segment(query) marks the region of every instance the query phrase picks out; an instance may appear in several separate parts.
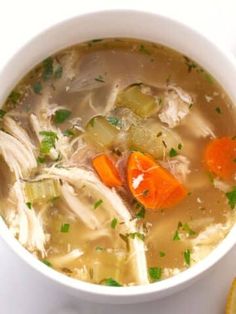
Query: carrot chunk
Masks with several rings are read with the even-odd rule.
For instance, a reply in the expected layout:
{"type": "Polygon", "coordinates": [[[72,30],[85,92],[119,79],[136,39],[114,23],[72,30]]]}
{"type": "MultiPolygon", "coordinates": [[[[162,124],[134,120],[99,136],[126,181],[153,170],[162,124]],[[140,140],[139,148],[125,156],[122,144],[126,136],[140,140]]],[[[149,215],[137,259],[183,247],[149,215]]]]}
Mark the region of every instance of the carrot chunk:
{"type": "Polygon", "coordinates": [[[103,154],[101,154],[93,159],[92,163],[94,168],[99,176],[103,183],[109,187],[118,187],[122,185],[122,184],[118,171],[112,161],[107,155],[103,154]]]}
{"type": "Polygon", "coordinates": [[[223,179],[228,180],[232,179],[236,172],[236,141],[229,137],[221,137],[223,138],[218,138],[210,141],[207,146],[205,152],[204,157],[204,161],[206,166],[209,171],[223,179]]]}
{"type": "Polygon", "coordinates": [[[128,168],[127,172],[128,182],[129,188],[135,198],[148,209],[157,210],[161,208],[167,208],[175,206],[177,204],[186,196],[187,192],[186,188],[170,173],[165,169],[158,164],[152,157],[145,155],[139,152],[133,152],[130,156],[128,162],[128,168]]]}

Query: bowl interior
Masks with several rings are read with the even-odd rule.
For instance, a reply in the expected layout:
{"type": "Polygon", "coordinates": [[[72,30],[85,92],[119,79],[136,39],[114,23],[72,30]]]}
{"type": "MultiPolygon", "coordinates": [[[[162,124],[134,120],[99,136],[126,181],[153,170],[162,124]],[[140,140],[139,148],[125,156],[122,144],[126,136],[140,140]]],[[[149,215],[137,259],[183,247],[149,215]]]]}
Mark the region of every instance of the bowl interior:
{"type": "MultiPolygon", "coordinates": [[[[61,23],[43,32],[26,44],[21,50],[17,52],[0,73],[0,104],[4,101],[11,89],[31,68],[48,56],[66,47],[79,43],[97,38],[122,37],[143,39],[168,46],[192,58],[210,72],[222,85],[232,100],[236,101],[236,90],[234,84],[236,80],[236,68],[234,60],[226,53],[201,35],[195,32],[186,26],[164,17],[149,13],[134,11],[114,11],[97,12],[79,16],[61,23]]],[[[15,252],[29,264],[41,273],[59,283],[70,291],[87,299],[99,302],[118,303],[126,303],[141,302],[168,295],[182,288],[191,283],[223,257],[235,243],[236,235],[236,228],[234,227],[222,243],[205,259],[190,269],[176,276],[158,283],[151,284],[147,286],[113,288],[91,284],[72,279],[50,269],[37,260],[14,239],[2,219],[0,219],[1,234],[3,238],[15,252]]]]}

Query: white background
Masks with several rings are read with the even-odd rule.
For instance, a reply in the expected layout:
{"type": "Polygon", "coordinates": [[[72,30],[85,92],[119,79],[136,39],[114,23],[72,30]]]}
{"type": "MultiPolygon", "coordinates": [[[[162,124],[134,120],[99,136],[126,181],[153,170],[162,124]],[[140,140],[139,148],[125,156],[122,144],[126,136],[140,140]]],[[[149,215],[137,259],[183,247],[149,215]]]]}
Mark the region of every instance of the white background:
{"type": "MultiPolygon", "coordinates": [[[[181,314],[223,314],[227,291],[232,280],[236,275],[236,248],[229,253],[216,267],[212,272],[192,286],[180,293],[164,299],[139,305],[97,305],[89,304],[70,296],[65,295],[62,291],[52,286],[42,277],[23,263],[19,258],[15,256],[0,238],[0,314],[111,314],[134,314],[181,314]]],[[[55,1],[35,0],[0,0],[0,70],[15,51],[36,34],[51,25],[59,21],[75,15],[94,10],[114,8],[130,8],[161,13],[179,20],[202,32],[216,42],[236,54],[236,0],[207,0],[189,1],[181,0],[150,1],[124,0],[117,1],[113,0],[101,1],[59,0],[55,1]]]]}

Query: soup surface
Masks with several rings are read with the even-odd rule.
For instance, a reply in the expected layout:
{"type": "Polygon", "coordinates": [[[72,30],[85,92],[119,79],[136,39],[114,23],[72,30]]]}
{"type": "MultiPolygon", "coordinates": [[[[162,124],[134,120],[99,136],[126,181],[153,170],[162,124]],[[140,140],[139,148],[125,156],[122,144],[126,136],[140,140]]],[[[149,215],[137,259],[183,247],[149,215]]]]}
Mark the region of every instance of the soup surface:
{"type": "Polygon", "coordinates": [[[0,111],[0,211],[10,230],[22,245],[48,266],[71,277],[94,283],[115,286],[147,284],[173,276],[197,263],[210,253],[227,234],[234,223],[236,199],[235,177],[236,171],[236,132],[233,105],[219,84],[203,69],[189,58],[161,45],[130,39],[97,39],[64,50],[47,59],[30,71],[11,93],[0,111]]]}

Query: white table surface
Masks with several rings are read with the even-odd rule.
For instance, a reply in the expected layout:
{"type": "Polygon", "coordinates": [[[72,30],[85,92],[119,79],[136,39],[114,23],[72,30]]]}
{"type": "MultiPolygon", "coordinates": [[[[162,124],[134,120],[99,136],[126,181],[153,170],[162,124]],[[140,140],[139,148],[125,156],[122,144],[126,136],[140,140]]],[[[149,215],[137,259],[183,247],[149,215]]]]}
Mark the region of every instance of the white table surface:
{"type": "MultiPolygon", "coordinates": [[[[47,281],[13,254],[0,237],[0,314],[111,314],[155,314],[223,314],[226,296],[230,283],[236,275],[236,247],[205,277],[186,290],[161,300],[137,305],[96,305],[87,303],[65,294],[47,281]]],[[[236,0],[200,0],[196,1],[178,0],[153,1],[123,0],[118,1],[112,0],[83,1],[75,0],[46,0],[37,1],[29,0],[0,0],[0,37],[1,41],[0,54],[0,69],[17,49],[37,33],[51,25],[63,19],[93,10],[116,8],[130,8],[156,12],[175,18],[203,32],[213,40],[227,49],[236,52],[236,20],[236,0]]]]}

